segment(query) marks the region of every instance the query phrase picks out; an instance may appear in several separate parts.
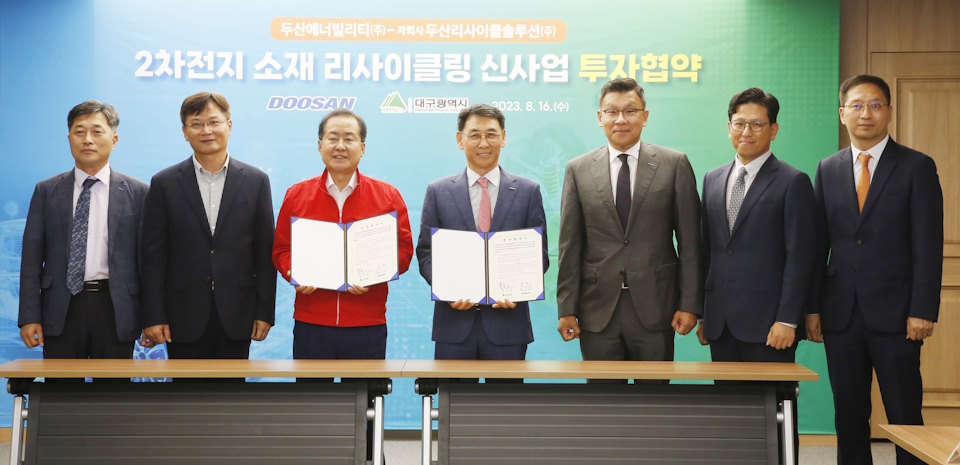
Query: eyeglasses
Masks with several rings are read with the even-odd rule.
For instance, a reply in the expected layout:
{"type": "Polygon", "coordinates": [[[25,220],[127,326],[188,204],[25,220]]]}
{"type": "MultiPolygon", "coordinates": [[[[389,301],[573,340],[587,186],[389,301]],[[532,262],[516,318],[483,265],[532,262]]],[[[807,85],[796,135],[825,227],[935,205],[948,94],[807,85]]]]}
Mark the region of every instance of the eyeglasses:
{"type": "Polygon", "coordinates": [[[226,121],[212,120],[205,123],[199,121],[195,121],[186,126],[192,130],[197,132],[202,131],[205,127],[209,127],[211,131],[219,128],[226,121]]]}
{"type": "Polygon", "coordinates": [[[729,123],[730,127],[733,131],[737,133],[741,133],[745,128],[749,128],[751,132],[758,133],[762,131],[769,123],[764,122],[760,121],[745,121],[737,120],[729,123]]]}
{"type": "Polygon", "coordinates": [[[605,109],[601,110],[603,115],[605,119],[612,120],[616,120],[622,114],[625,119],[632,119],[638,116],[639,113],[646,109],[627,108],[629,109],[618,110],[614,109],[605,109]]]}
{"type": "Polygon", "coordinates": [[[489,132],[482,134],[479,132],[473,132],[469,133],[461,132],[462,135],[472,144],[476,145],[480,143],[481,139],[485,139],[488,144],[492,146],[495,146],[500,144],[503,132],[489,132]]]}
{"type": "Polygon", "coordinates": [[[861,102],[856,102],[848,105],[844,105],[843,107],[858,113],[862,113],[865,108],[869,108],[872,112],[876,112],[887,106],[887,104],[876,101],[872,101],[871,103],[865,104],[861,102]]]}
{"type": "Polygon", "coordinates": [[[345,146],[349,146],[353,145],[358,142],[357,138],[353,136],[346,136],[342,138],[338,136],[331,135],[323,138],[323,143],[333,146],[339,145],[342,142],[345,146]]]}

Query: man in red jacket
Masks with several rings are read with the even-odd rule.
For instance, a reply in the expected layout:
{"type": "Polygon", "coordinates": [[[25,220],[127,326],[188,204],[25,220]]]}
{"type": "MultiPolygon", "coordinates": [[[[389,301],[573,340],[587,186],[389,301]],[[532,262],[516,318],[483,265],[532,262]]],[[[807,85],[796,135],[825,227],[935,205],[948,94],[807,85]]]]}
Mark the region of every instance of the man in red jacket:
{"type": "MultiPolygon", "coordinates": [[[[297,183],[288,189],[279,213],[273,248],[273,262],[278,271],[289,281],[291,266],[291,217],[339,223],[347,223],[393,212],[397,212],[398,266],[400,275],[407,271],[413,254],[412,238],[406,206],[397,189],[388,183],[362,175],[356,168],[365,150],[366,125],[361,117],[345,108],[328,113],[320,122],[318,148],[326,167],[322,175],[297,183]]],[[[385,359],[387,329],[385,315],[388,290],[387,282],[366,287],[354,286],[344,291],[320,289],[310,286],[296,285],[294,340],[293,359],[385,359]]]]}

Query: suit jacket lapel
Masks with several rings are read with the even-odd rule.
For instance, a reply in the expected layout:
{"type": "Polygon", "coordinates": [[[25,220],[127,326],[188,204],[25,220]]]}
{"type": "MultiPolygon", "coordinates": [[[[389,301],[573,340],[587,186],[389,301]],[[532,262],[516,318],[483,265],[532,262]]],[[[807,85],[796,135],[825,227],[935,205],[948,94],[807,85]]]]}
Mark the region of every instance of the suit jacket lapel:
{"type": "Polygon", "coordinates": [[[631,226],[638,214],[643,200],[654,178],[656,172],[658,168],[659,162],[656,158],[656,153],[651,150],[649,146],[645,144],[641,144],[636,168],[630,212],[627,224],[627,231],[631,230],[631,226]]]}
{"type": "Polygon", "coordinates": [[[508,173],[504,170],[500,169],[501,174],[497,200],[494,210],[494,214],[491,221],[491,231],[500,231],[504,222],[510,211],[512,205],[517,195],[517,191],[516,184],[517,180],[516,176],[508,173]]]}
{"type": "Polygon", "coordinates": [[[734,227],[730,234],[731,238],[737,231],[757,201],[775,178],[779,169],[779,161],[772,155],[761,167],[756,177],[753,181],[743,200],[741,207],[735,220],[734,227]]]}
{"type": "Polygon", "coordinates": [[[108,196],[108,261],[113,252],[116,236],[119,230],[120,219],[127,208],[128,202],[128,198],[127,193],[128,187],[124,178],[117,174],[115,170],[110,169],[110,186],[108,196]]]}
{"type": "Polygon", "coordinates": [[[59,209],[58,216],[62,219],[65,231],[66,247],[69,256],[70,246],[72,238],[73,206],[73,189],[75,181],[74,169],[63,175],[57,184],[57,204],[59,209]]]}
{"type": "Polygon", "coordinates": [[[859,217],[861,224],[864,217],[869,214],[877,200],[882,190],[899,161],[897,144],[891,138],[888,142],[882,154],[877,166],[876,171],[873,175],[863,209],[859,217]]]}
{"type": "Polygon", "coordinates": [[[457,177],[452,180],[453,186],[451,197],[458,212],[460,213],[464,227],[470,231],[477,231],[477,227],[473,215],[472,207],[470,202],[469,187],[465,169],[463,174],[457,177]]]}
{"type": "Polygon", "coordinates": [[[593,162],[590,169],[598,194],[614,221],[623,232],[619,222],[613,194],[613,188],[611,182],[609,152],[608,148],[604,146],[594,155],[593,162]]]}
{"type": "Polygon", "coordinates": [[[221,230],[220,226],[223,224],[235,199],[241,190],[240,187],[244,181],[245,175],[242,165],[232,160],[227,168],[226,177],[218,214],[214,237],[218,235],[221,230]]]}
{"type": "Polygon", "coordinates": [[[210,237],[210,227],[199,189],[199,185],[196,179],[195,169],[191,155],[186,161],[182,162],[178,168],[179,171],[178,180],[184,192],[190,207],[198,217],[202,225],[204,225],[206,234],[210,237]]]}
{"type": "Polygon", "coordinates": [[[858,223],[860,215],[858,204],[855,182],[853,180],[853,171],[851,150],[848,146],[840,155],[836,175],[839,181],[838,185],[841,186],[841,203],[845,204],[851,219],[854,224],[858,223]]]}

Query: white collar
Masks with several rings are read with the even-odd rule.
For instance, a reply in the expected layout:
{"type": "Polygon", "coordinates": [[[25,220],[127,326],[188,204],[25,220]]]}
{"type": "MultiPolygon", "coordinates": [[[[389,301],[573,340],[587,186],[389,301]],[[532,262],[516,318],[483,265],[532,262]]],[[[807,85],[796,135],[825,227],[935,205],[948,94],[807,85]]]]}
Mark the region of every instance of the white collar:
{"type": "Polygon", "coordinates": [[[752,178],[759,172],[765,162],[772,156],[772,150],[767,150],[764,154],[756,158],[747,164],[743,164],[739,158],[735,156],[735,161],[733,169],[734,172],[738,172],[741,167],[747,169],[748,177],[752,178]]]}
{"type": "MultiPolygon", "coordinates": [[[[111,172],[109,164],[107,164],[97,172],[93,177],[97,179],[101,182],[109,189],[110,176],[111,172]]],[[[74,171],[75,181],[74,179],[75,187],[82,188],[84,182],[90,175],[75,166],[74,171]]]]}
{"type": "Polygon", "coordinates": [[[347,184],[342,191],[340,190],[332,178],[332,175],[328,172],[326,180],[326,186],[328,191],[332,188],[340,192],[344,192],[348,189],[352,191],[356,188],[357,184],[357,170],[355,170],[347,184]]]}
{"type": "Polygon", "coordinates": [[[226,173],[229,163],[230,157],[228,152],[227,154],[224,163],[220,170],[216,173],[209,173],[200,163],[197,158],[195,154],[190,158],[192,158],[195,169],[202,173],[209,174],[213,174],[226,173]]]}
{"type": "Polygon", "coordinates": [[[489,183],[495,186],[499,186],[501,174],[500,169],[498,165],[492,169],[484,175],[482,176],[471,169],[467,166],[466,171],[468,183],[468,187],[473,185],[481,176],[487,179],[489,183]]]}
{"type": "Polygon", "coordinates": [[[852,157],[855,162],[858,158],[858,155],[863,152],[869,153],[874,159],[879,160],[890,138],[889,133],[878,143],[872,147],[866,150],[862,150],[856,147],[851,143],[851,147],[852,157]]]}
{"type": "Polygon", "coordinates": [[[615,159],[617,159],[620,154],[623,153],[638,160],[639,158],[639,153],[642,142],[638,140],[638,142],[628,149],[622,152],[617,150],[613,148],[611,144],[608,141],[608,146],[609,158],[608,163],[612,164],[615,159]]]}

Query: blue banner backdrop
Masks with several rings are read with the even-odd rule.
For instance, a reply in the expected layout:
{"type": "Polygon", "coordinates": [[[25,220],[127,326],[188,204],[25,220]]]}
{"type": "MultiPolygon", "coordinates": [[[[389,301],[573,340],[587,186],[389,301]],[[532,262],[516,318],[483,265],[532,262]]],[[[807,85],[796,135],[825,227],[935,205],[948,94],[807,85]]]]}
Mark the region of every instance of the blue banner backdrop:
{"type": "MultiPolygon", "coordinates": [[[[430,180],[462,170],[466,163],[455,142],[457,110],[468,104],[484,102],[499,106],[506,113],[507,144],[500,158],[505,169],[540,181],[547,215],[552,265],[546,277],[547,300],[531,305],[536,341],[529,347],[529,359],[580,359],[577,342],[563,343],[556,332],[556,246],[564,162],[606,142],[595,117],[600,86],[611,77],[633,76],[646,87],[650,118],[642,138],[687,152],[698,177],[734,156],[726,131],[726,105],[733,92],[759,85],[781,99],[780,130],[773,149],[780,158],[812,174],[818,160],[837,148],[838,0],[798,2],[751,0],[628,2],[620,10],[582,2],[521,2],[492,0],[471,8],[438,1],[402,3],[373,0],[361,3],[276,0],[271,2],[184,1],[148,2],[61,0],[3,3],[0,9],[0,125],[4,149],[0,188],[3,215],[0,228],[0,361],[42,356],[22,346],[17,329],[20,242],[29,200],[35,182],[72,168],[64,123],[70,107],[91,97],[114,104],[120,112],[119,142],[110,160],[113,167],[147,182],[155,172],[191,155],[182,135],[178,115],[181,99],[201,89],[223,92],[232,105],[231,155],[262,168],[270,175],[276,211],[288,186],[323,171],[316,145],[317,122],[330,108],[349,107],[365,117],[370,131],[360,171],[398,186],[408,204],[413,230],[417,230],[425,186],[430,180]]],[[[388,359],[432,358],[430,292],[413,262],[411,270],[390,285],[388,359]]],[[[820,382],[801,385],[800,428],[803,433],[832,433],[832,406],[822,347],[803,342],[797,359],[822,374],[820,382]]],[[[277,323],[266,342],[253,344],[253,359],[291,358],[293,289],[278,280],[277,323]]],[[[387,429],[419,427],[419,403],[410,380],[397,380],[388,402],[387,429]]],[[[709,352],[691,335],[677,339],[677,360],[709,360],[709,352]]],[[[10,404],[0,397],[0,421],[10,425],[10,404]]],[[[139,357],[164,357],[163,352],[138,352],[139,357]]]]}

